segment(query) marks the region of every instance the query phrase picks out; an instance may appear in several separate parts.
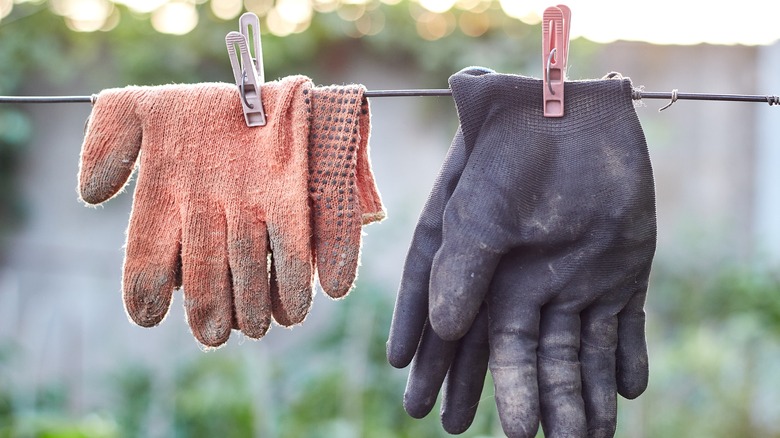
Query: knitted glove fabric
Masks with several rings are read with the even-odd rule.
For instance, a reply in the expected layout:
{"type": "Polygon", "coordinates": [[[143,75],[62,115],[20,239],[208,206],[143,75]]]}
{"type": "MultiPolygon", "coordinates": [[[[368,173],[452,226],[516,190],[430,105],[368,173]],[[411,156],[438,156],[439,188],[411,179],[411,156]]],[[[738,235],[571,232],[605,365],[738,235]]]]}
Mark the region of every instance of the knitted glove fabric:
{"type": "MultiPolygon", "coordinates": [[[[441,178],[449,181],[449,193],[432,195],[418,225],[405,267],[388,345],[388,358],[393,365],[405,366],[418,348],[405,399],[416,398],[423,410],[452,361],[446,381],[461,381],[470,374],[457,364],[468,354],[475,370],[483,366],[485,357],[481,343],[468,347],[482,316],[472,323],[486,297],[490,340],[490,366],[502,425],[508,436],[535,436],[540,416],[547,436],[612,436],[615,426],[616,392],[633,399],[647,387],[647,366],[643,306],[655,243],[655,210],[652,174],[644,138],[631,101],[631,84],[626,79],[567,83],[566,118],[545,120],[542,115],[541,81],[471,69],[451,77],[451,84],[461,122],[462,137],[457,136],[452,148],[463,148],[460,164],[443,168],[442,172],[462,173],[441,178]],[[418,363],[436,347],[443,363],[421,367],[418,363]],[[428,308],[433,330],[422,330],[426,313],[419,308],[428,308]],[[470,329],[460,346],[441,339],[456,339],[470,329]]],[[[468,399],[478,399],[478,384],[457,393],[468,399]]],[[[447,429],[446,406],[455,393],[445,390],[443,420],[447,429]]],[[[466,430],[470,417],[462,424],[451,423],[453,431],[466,430]]]]}
{"type": "Polygon", "coordinates": [[[356,278],[360,249],[362,226],[383,219],[385,212],[371,170],[368,149],[368,142],[370,131],[370,116],[368,102],[364,97],[365,87],[358,85],[317,87],[312,90],[311,97],[312,115],[308,157],[309,161],[309,192],[312,208],[312,222],[316,267],[319,280],[324,291],[333,298],[340,298],[348,293],[356,278]]]}
{"type": "Polygon", "coordinates": [[[302,322],[309,310],[312,296],[311,228],[307,189],[308,166],[307,155],[310,109],[306,96],[313,86],[308,78],[296,76],[264,84],[262,91],[268,125],[257,128],[246,127],[235,85],[217,83],[112,89],[99,93],[82,148],[78,190],[85,203],[100,204],[121,191],[138,162],[138,176],[127,235],[122,288],[126,312],[135,323],[146,328],[161,323],[168,311],[174,289],[183,284],[188,323],[198,341],[207,346],[217,347],[226,341],[234,324],[253,339],[264,336],[272,317],[280,324],[287,326],[302,322]]]}

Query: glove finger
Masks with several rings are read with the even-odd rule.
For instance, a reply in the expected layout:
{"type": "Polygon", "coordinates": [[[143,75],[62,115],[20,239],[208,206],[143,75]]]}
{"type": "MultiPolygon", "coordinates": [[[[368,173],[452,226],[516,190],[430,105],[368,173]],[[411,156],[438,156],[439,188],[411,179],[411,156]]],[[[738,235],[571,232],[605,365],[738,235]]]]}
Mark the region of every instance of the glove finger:
{"type": "Polygon", "coordinates": [[[487,145],[481,145],[483,150],[477,145],[471,153],[451,197],[446,204],[442,220],[442,244],[433,261],[430,285],[429,317],[432,327],[443,339],[452,340],[461,338],[471,325],[484,299],[498,263],[516,238],[517,217],[519,213],[509,200],[513,199],[507,187],[512,179],[505,172],[485,173],[483,168],[487,145]]]}
{"type": "Polygon", "coordinates": [[[422,418],[430,412],[436,402],[437,396],[455,355],[458,345],[458,341],[445,341],[438,337],[435,332],[426,325],[416,354],[411,367],[404,396],[404,407],[408,414],[415,418],[422,418]]]}
{"type": "Polygon", "coordinates": [[[163,191],[149,186],[142,177],[137,184],[127,235],[127,240],[123,270],[123,299],[128,316],[139,326],[150,327],[159,324],[166,316],[171,304],[173,290],[180,286],[181,266],[180,256],[181,248],[181,227],[179,214],[172,195],[163,191]]]}
{"type": "Polygon", "coordinates": [[[303,239],[284,239],[292,236],[282,236],[276,228],[268,224],[270,246],[271,250],[271,277],[270,284],[272,312],[274,319],[278,324],[287,327],[301,323],[306,317],[312,304],[313,270],[310,247],[308,243],[308,236],[302,235],[303,239]]]}
{"type": "Polygon", "coordinates": [[[202,205],[192,204],[193,208],[186,216],[182,238],[182,276],[185,299],[184,303],[188,321],[194,335],[198,341],[207,346],[216,347],[226,342],[229,337],[233,318],[233,303],[229,272],[227,248],[227,227],[225,215],[216,205],[202,205]]]}
{"type": "Polygon", "coordinates": [[[442,400],[441,418],[444,429],[451,434],[459,434],[465,432],[471,425],[476,413],[483,388],[488,366],[489,357],[488,328],[488,317],[487,306],[483,303],[473,325],[461,341],[452,364],[446,378],[442,400]]]}
{"type": "Polygon", "coordinates": [[[424,325],[428,318],[428,297],[431,268],[435,254],[441,245],[441,232],[443,214],[446,204],[455,188],[468,159],[468,155],[460,128],[456,134],[418,221],[404,265],[402,278],[397,296],[387,344],[387,355],[389,363],[394,367],[402,368],[408,365],[416,352],[424,325]]]}
{"type": "Polygon", "coordinates": [[[457,240],[451,236],[454,231],[451,227],[449,237],[445,227],[444,242],[434,258],[431,274],[429,297],[429,312],[430,324],[439,336],[446,340],[457,340],[464,336],[472,323],[486,294],[495,269],[501,257],[501,253],[490,249],[485,246],[457,240]]]}
{"type": "Polygon", "coordinates": [[[580,360],[582,368],[582,393],[585,405],[589,437],[611,437],[615,434],[617,418],[617,395],[615,350],[616,352],[618,322],[614,312],[600,312],[596,309],[591,308],[582,313],[582,334],[580,348],[580,360]]]}
{"type": "Polygon", "coordinates": [[[312,121],[309,139],[309,193],[312,207],[314,244],[317,272],[322,289],[331,297],[338,298],[345,296],[352,286],[356,277],[361,240],[362,212],[356,185],[358,134],[358,117],[363,88],[358,86],[318,87],[313,90],[312,107],[312,121]]]}
{"type": "Polygon", "coordinates": [[[140,90],[136,88],[105,90],[99,94],[89,119],[81,152],[79,171],[79,192],[82,200],[90,204],[98,204],[112,197],[122,189],[132,173],[142,142],[142,123],[135,111],[135,106],[140,90]]]}
{"type": "Polygon", "coordinates": [[[539,391],[537,375],[537,350],[539,335],[539,308],[533,305],[507,306],[506,294],[518,291],[512,290],[513,282],[504,283],[498,277],[497,286],[488,297],[490,355],[489,368],[494,381],[496,404],[504,433],[509,437],[535,437],[539,424],[539,391]]]}
{"type": "MultiPolygon", "coordinates": [[[[385,218],[386,214],[374,177],[371,167],[369,151],[370,123],[370,108],[368,100],[363,96],[359,111],[357,131],[357,140],[358,142],[356,150],[357,157],[355,177],[363,225],[379,221],[385,218]]],[[[366,91],[361,89],[362,92],[366,91]]]]}
{"type": "Polygon", "coordinates": [[[587,427],[584,403],[582,396],[582,381],[578,354],[580,345],[580,316],[556,305],[550,304],[542,308],[538,354],[539,390],[542,426],[546,436],[585,436],[587,427]]]}
{"type": "MultiPolygon", "coordinates": [[[[316,232],[314,242],[316,250],[316,264],[317,274],[321,285],[326,294],[332,298],[341,298],[347,295],[352,287],[356,278],[359,258],[361,237],[361,226],[360,219],[356,213],[352,212],[338,213],[340,217],[336,219],[337,223],[349,223],[345,227],[331,234],[328,239],[324,238],[316,232]]],[[[322,227],[315,225],[316,229],[322,229],[322,227]]],[[[315,224],[319,224],[319,220],[315,219],[315,224]]]]}
{"type": "Polygon", "coordinates": [[[259,220],[259,215],[239,215],[228,222],[228,253],[233,290],[235,324],[234,328],[238,328],[248,337],[258,339],[265,335],[270,325],[271,317],[271,304],[269,287],[267,251],[268,243],[266,225],[259,220]]]}
{"type": "Polygon", "coordinates": [[[642,394],[647,387],[649,371],[647,346],[645,335],[645,315],[644,306],[647,292],[649,269],[643,275],[638,283],[636,291],[623,309],[618,315],[618,338],[616,358],[617,362],[617,385],[618,393],[628,399],[633,399],[642,394]]]}
{"type": "MultiPolygon", "coordinates": [[[[427,318],[428,310],[428,272],[417,272],[413,274],[410,270],[405,268],[397,296],[386,348],[387,361],[395,368],[404,368],[411,362],[417,350],[427,318]]],[[[407,266],[410,260],[414,259],[413,255],[415,243],[414,240],[407,259],[407,266]]]]}

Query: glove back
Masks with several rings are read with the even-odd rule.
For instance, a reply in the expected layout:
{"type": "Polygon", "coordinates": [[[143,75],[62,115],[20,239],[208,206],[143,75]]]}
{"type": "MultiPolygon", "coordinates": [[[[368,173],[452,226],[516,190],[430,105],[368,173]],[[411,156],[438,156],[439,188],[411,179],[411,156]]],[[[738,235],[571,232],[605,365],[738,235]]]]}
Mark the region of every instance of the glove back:
{"type": "Polygon", "coordinates": [[[307,194],[307,151],[310,109],[305,96],[313,86],[308,78],[297,76],[263,84],[263,101],[268,120],[265,127],[250,128],[245,125],[235,85],[223,84],[171,85],[104,90],[97,98],[82,149],[79,177],[80,197],[88,204],[101,204],[122,190],[137,162],[138,174],[127,238],[122,287],[126,311],[132,320],[145,328],[160,323],[169,309],[173,289],[183,284],[188,322],[196,339],[206,346],[218,346],[226,341],[234,324],[250,337],[263,337],[273,317],[281,325],[299,324],[307,315],[311,302],[313,274],[307,194]]]}

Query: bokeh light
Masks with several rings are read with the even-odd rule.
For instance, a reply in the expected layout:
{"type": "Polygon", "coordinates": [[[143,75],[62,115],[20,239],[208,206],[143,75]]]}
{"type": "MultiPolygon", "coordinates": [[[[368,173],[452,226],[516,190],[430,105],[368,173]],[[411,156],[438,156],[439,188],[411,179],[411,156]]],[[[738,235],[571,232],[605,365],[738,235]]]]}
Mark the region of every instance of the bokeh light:
{"type": "MultiPolygon", "coordinates": [[[[49,6],[55,13],[62,16],[71,29],[84,32],[114,28],[117,17],[112,4],[119,3],[144,16],[149,14],[155,28],[161,32],[179,34],[190,32],[198,22],[196,5],[208,3],[214,16],[223,20],[234,20],[244,9],[266,19],[262,30],[280,36],[306,31],[317,14],[336,13],[345,23],[342,27],[351,38],[374,35],[387,29],[384,8],[394,5],[407,8],[420,36],[428,41],[443,38],[457,28],[465,35],[477,38],[483,36],[494,26],[503,26],[511,36],[513,22],[497,18],[501,14],[517,21],[518,28],[524,24],[538,26],[545,8],[555,3],[545,0],[48,0],[49,6]]],[[[780,1],[743,0],[737,5],[715,7],[703,0],[659,0],[639,2],[624,2],[617,9],[611,0],[566,0],[573,13],[571,38],[584,37],[600,44],[618,40],[641,41],[657,44],[725,44],[768,45],[780,39],[780,28],[775,22],[780,13],[780,1]],[[671,26],[663,24],[673,22],[682,24],[671,26]]],[[[0,0],[0,21],[14,9],[14,2],[43,2],[47,0],[0,0]]]]}
{"type": "Polygon", "coordinates": [[[53,0],[48,4],[53,12],[64,17],[65,22],[69,29],[79,32],[91,32],[103,29],[106,24],[107,20],[114,10],[114,4],[106,0],[53,0]]]}
{"type": "Polygon", "coordinates": [[[295,33],[299,33],[305,31],[309,27],[315,11],[310,0],[277,0],[274,6],[265,13],[265,26],[262,27],[277,36],[282,37],[295,33]]]}
{"type": "Polygon", "coordinates": [[[244,0],[244,5],[246,10],[254,13],[260,17],[265,17],[272,8],[274,4],[274,0],[244,0]]]}
{"type": "Polygon", "coordinates": [[[289,35],[294,32],[296,27],[295,23],[290,22],[281,17],[277,8],[272,8],[268,13],[266,17],[266,28],[273,34],[277,36],[282,37],[289,35]]]}
{"type": "Polygon", "coordinates": [[[313,0],[313,5],[314,10],[320,13],[329,13],[334,11],[340,6],[340,2],[337,0],[313,0]]]}
{"type": "Polygon", "coordinates": [[[311,4],[309,0],[277,0],[276,3],[275,8],[281,19],[295,25],[310,22],[313,12],[311,4]]]}
{"type": "Polygon", "coordinates": [[[151,20],[153,27],[159,32],[168,34],[181,35],[189,33],[198,24],[198,14],[194,4],[182,1],[173,1],[163,5],[152,13],[151,20]]]}
{"type": "Polygon", "coordinates": [[[490,20],[488,14],[480,13],[465,12],[460,15],[458,22],[459,27],[464,34],[471,37],[479,37],[486,33],[490,27],[490,20]]]}
{"type": "Polygon", "coordinates": [[[366,36],[375,35],[381,32],[385,25],[385,16],[380,10],[369,14],[365,14],[357,20],[355,22],[355,28],[360,36],[366,36]]]}
{"type": "Polygon", "coordinates": [[[457,0],[455,6],[459,9],[464,11],[468,11],[474,13],[481,13],[486,11],[490,8],[493,3],[493,0],[457,0]]]}
{"type": "Polygon", "coordinates": [[[541,22],[541,15],[546,8],[553,5],[552,3],[541,0],[529,0],[525,1],[507,0],[500,0],[499,2],[502,9],[507,16],[518,19],[527,24],[534,25],[541,22]]]}
{"type": "Polygon", "coordinates": [[[239,16],[243,9],[243,0],[211,0],[210,3],[211,9],[215,16],[223,20],[232,20],[239,16]]]}
{"type": "Polygon", "coordinates": [[[115,0],[116,3],[124,4],[133,11],[142,14],[147,14],[152,12],[156,10],[166,3],[169,0],[115,0]]]}
{"type": "Polygon", "coordinates": [[[0,20],[3,20],[2,19],[10,14],[13,8],[13,0],[0,0],[0,20]]]}
{"type": "Polygon", "coordinates": [[[452,33],[456,25],[456,21],[454,15],[451,13],[447,13],[441,14],[429,12],[423,12],[418,17],[416,26],[418,34],[425,39],[431,41],[440,39],[452,33]]]}
{"type": "Polygon", "coordinates": [[[443,13],[449,11],[455,4],[457,0],[418,0],[421,6],[429,11],[436,13],[443,13]]]}
{"type": "Polygon", "coordinates": [[[338,16],[344,20],[349,21],[356,21],[362,17],[366,10],[365,5],[361,4],[350,4],[348,5],[344,5],[337,10],[338,16]]]}

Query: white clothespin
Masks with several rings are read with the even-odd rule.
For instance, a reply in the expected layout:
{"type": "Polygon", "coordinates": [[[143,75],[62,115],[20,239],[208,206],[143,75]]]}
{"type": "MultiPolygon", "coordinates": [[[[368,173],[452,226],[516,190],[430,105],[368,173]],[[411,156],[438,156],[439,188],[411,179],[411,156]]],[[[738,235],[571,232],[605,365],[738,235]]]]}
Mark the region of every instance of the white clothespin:
{"type": "Polygon", "coordinates": [[[260,38],[260,24],[258,16],[255,14],[250,12],[246,12],[239,18],[240,31],[246,39],[249,46],[249,52],[254,64],[254,67],[261,82],[264,83],[264,73],[261,41],[260,38]],[[255,56],[251,56],[253,52],[255,56]]]}
{"type": "Polygon", "coordinates": [[[264,82],[264,75],[262,63],[262,55],[260,42],[259,21],[258,17],[252,13],[244,13],[240,19],[240,32],[233,31],[228,33],[226,37],[226,44],[236,84],[239,88],[242,106],[247,125],[251,127],[266,125],[266,119],[263,108],[261,94],[261,86],[264,82]],[[249,47],[249,30],[252,26],[252,39],[256,56],[252,58],[249,47]],[[235,48],[238,44],[238,54],[235,48]]]}
{"type": "Polygon", "coordinates": [[[564,113],[564,85],[569,43],[571,11],[565,4],[547,8],[543,15],[543,64],[544,68],[543,77],[543,101],[545,117],[562,117],[564,113]]]}

